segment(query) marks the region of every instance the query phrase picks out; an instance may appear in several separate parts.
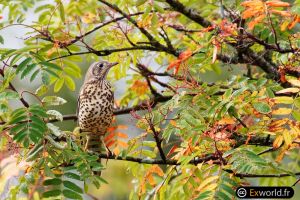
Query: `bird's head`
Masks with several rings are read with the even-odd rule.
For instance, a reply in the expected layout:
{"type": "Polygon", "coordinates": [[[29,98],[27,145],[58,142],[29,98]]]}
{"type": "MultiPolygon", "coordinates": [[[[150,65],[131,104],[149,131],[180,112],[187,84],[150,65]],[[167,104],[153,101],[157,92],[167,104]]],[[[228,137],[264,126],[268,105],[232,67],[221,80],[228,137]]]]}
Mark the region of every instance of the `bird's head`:
{"type": "Polygon", "coordinates": [[[112,63],[105,61],[101,61],[99,62],[94,62],[89,68],[86,75],[85,80],[86,81],[93,79],[102,80],[100,79],[105,79],[107,74],[111,68],[112,67],[118,64],[117,62],[112,63]]]}

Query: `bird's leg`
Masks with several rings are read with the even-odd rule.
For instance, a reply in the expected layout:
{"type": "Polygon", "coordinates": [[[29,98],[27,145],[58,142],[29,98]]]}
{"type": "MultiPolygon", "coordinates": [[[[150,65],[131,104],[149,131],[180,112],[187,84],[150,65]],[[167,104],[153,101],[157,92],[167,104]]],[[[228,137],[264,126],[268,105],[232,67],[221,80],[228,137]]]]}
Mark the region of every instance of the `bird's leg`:
{"type": "Polygon", "coordinates": [[[106,145],[103,139],[101,141],[103,144],[105,148],[107,156],[108,157],[114,154],[111,152],[111,151],[106,145]]]}

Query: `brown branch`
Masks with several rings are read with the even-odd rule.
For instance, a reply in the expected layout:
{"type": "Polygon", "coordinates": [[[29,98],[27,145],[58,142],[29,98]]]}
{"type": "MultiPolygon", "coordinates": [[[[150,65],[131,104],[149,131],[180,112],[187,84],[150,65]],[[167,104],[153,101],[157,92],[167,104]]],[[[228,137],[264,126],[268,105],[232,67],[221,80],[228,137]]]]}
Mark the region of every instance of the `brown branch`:
{"type": "Polygon", "coordinates": [[[294,48],[286,49],[280,48],[280,46],[273,45],[266,42],[245,31],[243,32],[246,34],[247,38],[248,38],[257,43],[263,46],[268,50],[275,51],[281,53],[292,53],[299,50],[300,49],[292,49],[294,48]]]}
{"type": "Polygon", "coordinates": [[[207,20],[199,14],[199,12],[194,9],[188,8],[186,7],[181,3],[177,0],[166,0],[166,1],[174,10],[179,12],[181,13],[190,19],[194,21],[204,27],[207,27],[212,25],[212,23],[211,22],[207,20]]]}
{"type": "MultiPolygon", "coordinates": [[[[22,103],[24,106],[28,108],[29,107],[29,103],[21,96],[19,99],[22,103]]],[[[14,86],[13,87],[12,83],[9,82],[9,85],[10,89],[11,89],[16,92],[18,93],[18,92],[14,86]]],[[[0,73],[2,77],[4,77],[4,73],[3,69],[0,69],[0,73]]]]}
{"type": "Polygon", "coordinates": [[[154,124],[152,123],[152,119],[148,119],[147,122],[148,120],[148,124],[153,134],[156,144],[157,148],[158,148],[161,159],[166,163],[167,159],[166,160],[166,156],[162,148],[162,141],[163,143],[162,137],[161,139],[159,135],[161,134],[157,131],[156,130],[154,124]]]}
{"type": "MultiPolygon", "coordinates": [[[[141,158],[134,157],[128,156],[124,157],[120,156],[117,156],[114,154],[107,155],[106,153],[102,153],[100,154],[96,154],[100,157],[99,158],[107,159],[120,160],[126,161],[135,162],[143,164],[153,164],[172,165],[180,165],[180,164],[177,160],[167,159],[165,161],[161,159],[157,159],[141,158]]],[[[219,159],[217,156],[213,155],[209,155],[205,156],[203,158],[197,157],[193,159],[188,163],[195,165],[196,165],[200,163],[209,161],[213,160],[215,164],[217,164],[219,163],[218,159],[219,159]]]]}
{"type": "Polygon", "coordinates": [[[127,51],[138,50],[142,50],[159,51],[163,51],[160,49],[158,49],[154,47],[150,46],[135,46],[131,47],[127,47],[116,49],[98,50],[100,51],[94,50],[96,51],[77,52],[75,53],[69,52],[69,54],[63,55],[58,57],[52,58],[46,61],[48,62],[59,59],[72,56],[79,55],[89,54],[93,53],[99,56],[107,56],[113,53],[118,52],[127,51]]]}
{"type": "Polygon", "coordinates": [[[232,174],[236,177],[245,178],[261,178],[266,177],[275,178],[279,178],[291,176],[296,176],[300,175],[300,172],[299,172],[292,174],[284,173],[286,174],[247,174],[239,173],[235,173],[231,170],[227,169],[222,169],[225,171],[232,174]]]}
{"type": "Polygon", "coordinates": [[[135,26],[136,28],[140,30],[141,33],[146,36],[152,46],[155,47],[161,51],[164,51],[174,55],[177,56],[179,55],[178,52],[176,52],[174,48],[169,48],[165,46],[160,43],[144,28],[139,26],[137,22],[128,14],[127,14],[120,9],[117,5],[113,4],[110,3],[104,0],[97,0],[102,3],[119,13],[135,26]]]}
{"type": "MultiPolygon", "coordinates": [[[[142,164],[150,164],[171,165],[180,165],[180,164],[177,160],[167,159],[165,161],[161,159],[139,158],[128,156],[125,157],[113,155],[115,154],[107,155],[106,153],[102,153],[100,154],[96,154],[100,157],[99,158],[116,160],[120,160],[134,162],[142,164]]],[[[253,174],[233,173],[235,172],[229,169],[222,169],[225,171],[232,174],[236,177],[245,178],[260,178],[262,177],[279,178],[291,176],[296,176],[300,175],[300,172],[299,172],[292,174],[284,173],[286,174],[253,174]]],[[[203,158],[197,157],[195,158],[190,161],[189,164],[197,165],[197,164],[210,161],[213,161],[214,164],[220,164],[219,157],[214,155],[209,155],[202,157],[203,158]]]]}

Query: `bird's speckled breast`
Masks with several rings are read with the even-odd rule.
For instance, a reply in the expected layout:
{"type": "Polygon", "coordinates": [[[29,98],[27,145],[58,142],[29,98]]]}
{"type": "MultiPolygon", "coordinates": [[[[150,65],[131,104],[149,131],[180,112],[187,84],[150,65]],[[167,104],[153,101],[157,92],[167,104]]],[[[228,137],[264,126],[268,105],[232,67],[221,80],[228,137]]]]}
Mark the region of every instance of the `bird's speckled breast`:
{"type": "Polygon", "coordinates": [[[84,131],[89,131],[95,133],[93,134],[98,134],[102,135],[106,133],[108,127],[111,125],[113,116],[113,111],[114,97],[111,88],[110,84],[105,79],[100,81],[92,81],[85,84],[81,91],[79,98],[79,104],[80,102],[79,108],[78,119],[80,128],[84,131]]]}

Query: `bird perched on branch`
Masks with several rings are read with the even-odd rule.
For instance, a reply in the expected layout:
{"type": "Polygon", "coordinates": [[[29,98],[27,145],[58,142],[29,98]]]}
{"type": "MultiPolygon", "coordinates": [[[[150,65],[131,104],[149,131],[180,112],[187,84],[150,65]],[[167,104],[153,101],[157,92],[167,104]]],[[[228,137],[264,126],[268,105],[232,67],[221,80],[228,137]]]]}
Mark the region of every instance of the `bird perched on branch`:
{"type": "Polygon", "coordinates": [[[78,101],[78,111],[77,113],[79,126],[82,132],[86,132],[87,136],[87,140],[84,148],[88,151],[100,153],[104,143],[103,137],[106,133],[108,127],[111,125],[113,117],[113,113],[114,95],[110,83],[106,79],[107,74],[111,68],[119,63],[110,63],[106,61],[100,61],[92,64],[89,68],[86,74],[84,82],[80,90],[78,101]]]}

